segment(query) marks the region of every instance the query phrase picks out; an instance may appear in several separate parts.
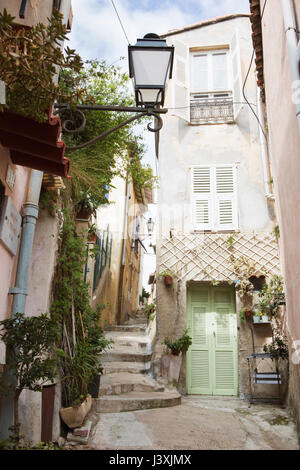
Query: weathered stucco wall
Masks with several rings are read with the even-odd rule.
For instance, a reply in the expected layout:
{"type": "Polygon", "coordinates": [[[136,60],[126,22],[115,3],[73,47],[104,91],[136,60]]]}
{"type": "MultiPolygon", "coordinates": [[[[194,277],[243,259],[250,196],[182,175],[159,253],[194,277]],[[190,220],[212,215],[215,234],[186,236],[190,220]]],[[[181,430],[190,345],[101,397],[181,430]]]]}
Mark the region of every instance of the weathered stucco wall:
{"type": "MultiPolygon", "coordinates": [[[[12,164],[9,155],[9,151],[0,145],[0,177],[2,185],[5,187],[5,195],[10,197],[17,211],[21,214],[22,205],[25,200],[30,169],[12,164]],[[15,175],[15,183],[12,191],[6,182],[6,180],[8,165],[10,166],[15,175]]],[[[18,254],[14,256],[1,241],[0,244],[0,258],[1,262],[0,279],[0,320],[10,317],[11,297],[8,293],[9,288],[13,286],[18,254]]],[[[0,364],[5,364],[5,349],[3,344],[0,340],[0,364]]]]}
{"type": "Polygon", "coordinates": [[[27,5],[25,18],[20,18],[19,14],[21,3],[21,1],[17,0],[2,0],[1,2],[0,11],[4,10],[5,7],[8,13],[15,17],[15,22],[22,25],[29,26],[35,25],[39,22],[47,23],[47,19],[51,16],[53,5],[53,0],[30,0],[27,5]]]}
{"type": "MultiPolygon", "coordinates": [[[[299,291],[300,275],[299,269],[300,261],[300,221],[299,217],[300,209],[300,187],[299,183],[300,167],[300,136],[295,114],[295,106],[292,100],[293,95],[292,84],[281,2],[267,2],[262,24],[264,62],[264,72],[266,95],[266,101],[270,150],[280,234],[281,260],[286,287],[287,307],[287,325],[290,342],[290,355],[294,353],[293,342],[300,340],[299,291]]],[[[300,365],[290,360],[290,376],[289,397],[297,416],[300,429],[300,365]]],[[[296,0],[296,5],[299,22],[300,2],[296,0]]]]}

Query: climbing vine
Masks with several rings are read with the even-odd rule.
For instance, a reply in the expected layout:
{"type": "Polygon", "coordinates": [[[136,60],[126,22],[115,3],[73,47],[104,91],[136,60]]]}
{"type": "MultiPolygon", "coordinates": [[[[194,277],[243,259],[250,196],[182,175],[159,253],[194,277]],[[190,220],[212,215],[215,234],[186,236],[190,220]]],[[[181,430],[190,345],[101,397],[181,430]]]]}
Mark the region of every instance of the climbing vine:
{"type": "Polygon", "coordinates": [[[83,271],[86,261],[86,248],[83,237],[76,233],[74,224],[68,211],[63,209],[64,222],[60,234],[60,247],[53,292],[53,301],[51,307],[51,318],[60,325],[60,342],[58,347],[63,390],[63,402],[65,406],[70,406],[78,403],[85,398],[88,392],[88,387],[94,376],[102,372],[100,357],[101,353],[111,344],[105,337],[99,322],[103,306],[99,306],[95,309],[91,308],[88,286],[83,279],[83,271]]]}

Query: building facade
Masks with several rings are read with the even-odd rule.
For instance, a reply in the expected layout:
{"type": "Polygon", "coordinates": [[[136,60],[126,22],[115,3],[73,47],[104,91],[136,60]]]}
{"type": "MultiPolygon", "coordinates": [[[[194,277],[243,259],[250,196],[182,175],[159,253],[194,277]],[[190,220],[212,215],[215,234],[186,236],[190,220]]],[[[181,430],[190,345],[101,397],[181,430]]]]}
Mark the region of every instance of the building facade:
{"type": "MultiPolygon", "coordinates": [[[[259,331],[253,328],[252,322],[242,323],[239,313],[248,301],[244,294],[242,283],[252,278],[254,282],[262,276],[266,279],[280,273],[278,244],[272,232],[277,223],[270,179],[270,170],[260,127],[250,105],[259,113],[260,99],[256,83],[254,67],[249,68],[252,52],[250,15],[236,14],[217,18],[170,31],[162,36],[175,47],[174,68],[165,105],[169,110],[160,133],[158,157],[160,184],[158,195],[157,266],[157,322],[156,373],[159,374],[160,359],[164,351],[164,337],[179,338],[187,327],[193,341],[182,366],[180,381],[181,390],[190,394],[231,395],[248,396],[250,392],[248,356],[269,340],[269,331],[263,327],[259,331]],[[166,287],[163,281],[164,270],[173,272],[173,287],[166,287]]],[[[269,386],[260,386],[259,393],[273,396],[276,392],[269,386]]],[[[253,299],[257,294],[253,284],[253,299]]]]}
{"type": "MultiPolygon", "coordinates": [[[[50,215],[47,209],[39,210],[40,195],[50,190],[55,192],[57,197],[64,186],[61,176],[66,176],[69,160],[64,157],[65,146],[60,139],[61,129],[60,120],[49,111],[49,121],[41,124],[30,119],[5,111],[0,116],[0,259],[1,269],[0,308],[0,321],[9,318],[16,313],[23,313],[27,316],[38,316],[49,311],[51,300],[52,282],[55,270],[60,221],[58,214],[50,215]],[[48,150],[54,157],[55,162],[44,157],[48,150]]],[[[19,408],[21,427],[21,434],[34,443],[44,440],[57,440],[60,434],[60,421],[59,417],[60,397],[59,386],[45,386],[42,393],[25,390],[21,393],[19,408]],[[48,409],[51,405],[54,411],[47,426],[48,409]]],[[[10,0],[1,2],[1,12],[6,8],[7,12],[14,17],[15,27],[31,27],[40,22],[46,24],[54,8],[59,8],[64,18],[64,23],[70,25],[72,13],[70,0],[64,0],[58,3],[49,0],[42,2],[23,2],[10,0]]],[[[8,429],[13,423],[13,409],[12,396],[0,398],[0,438],[7,438],[9,434],[8,429]]],[[[6,374],[6,354],[5,345],[0,340],[0,372],[6,374]]],[[[3,91],[2,100],[6,97],[3,91]]]]}
{"type": "Polygon", "coordinates": [[[99,249],[96,258],[90,258],[89,262],[87,279],[90,283],[92,301],[92,305],[102,304],[104,308],[102,314],[102,325],[122,324],[137,312],[139,305],[139,299],[142,292],[144,248],[143,240],[146,235],[144,214],[148,211],[148,204],[152,202],[152,191],[147,189],[141,189],[129,179],[126,180],[118,176],[113,179],[108,195],[109,204],[102,206],[97,209],[95,224],[97,228],[97,237],[95,245],[99,249]]]}
{"type": "Polygon", "coordinates": [[[300,172],[300,99],[299,86],[300,82],[299,55],[299,38],[300,4],[299,0],[270,2],[251,0],[250,4],[251,10],[251,22],[253,34],[253,46],[255,50],[257,75],[257,82],[265,99],[265,112],[263,116],[267,124],[268,132],[268,148],[272,169],[280,235],[280,246],[282,270],[285,282],[286,294],[286,320],[290,351],[290,371],[289,402],[293,409],[300,427],[300,361],[299,357],[300,323],[300,318],[298,306],[298,288],[300,253],[299,244],[300,222],[299,218],[300,196],[298,180],[300,172]]]}

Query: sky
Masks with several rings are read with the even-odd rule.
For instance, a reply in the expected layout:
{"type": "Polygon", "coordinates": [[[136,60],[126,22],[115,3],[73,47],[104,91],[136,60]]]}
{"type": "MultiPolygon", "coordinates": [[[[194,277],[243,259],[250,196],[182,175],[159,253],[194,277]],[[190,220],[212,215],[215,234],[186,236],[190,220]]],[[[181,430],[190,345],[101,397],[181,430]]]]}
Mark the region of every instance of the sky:
{"type": "MultiPolygon", "coordinates": [[[[117,0],[72,0],[73,16],[72,30],[69,36],[70,41],[66,45],[76,50],[83,60],[91,59],[106,60],[108,64],[120,65],[124,71],[128,71],[128,43],[134,45],[137,39],[150,32],[160,35],[170,30],[182,27],[219,16],[236,13],[249,13],[249,0],[117,0]]],[[[143,136],[148,149],[144,157],[144,162],[150,165],[156,175],[156,159],[154,151],[154,134],[146,131],[143,136]]],[[[145,255],[144,285],[147,289],[148,274],[155,271],[155,260],[152,249],[147,248],[149,255],[145,255]]],[[[146,217],[151,216],[155,221],[156,206],[152,204],[146,217]]],[[[147,247],[150,246],[147,239],[143,242],[147,247]]]]}
{"type": "Polygon", "coordinates": [[[126,67],[127,65],[127,49],[128,43],[135,44],[137,39],[150,32],[161,34],[173,29],[215,17],[233,13],[249,13],[249,0],[124,0],[72,0],[72,4],[74,16],[72,30],[70,35],[71,47],[75,48],[83,59],[105,59],[110,63],[118,60],[121,56],[126,57],[126,67]],[[114,4],[117,10],[126,34],[124,33],[115,10],[114,4]]]}

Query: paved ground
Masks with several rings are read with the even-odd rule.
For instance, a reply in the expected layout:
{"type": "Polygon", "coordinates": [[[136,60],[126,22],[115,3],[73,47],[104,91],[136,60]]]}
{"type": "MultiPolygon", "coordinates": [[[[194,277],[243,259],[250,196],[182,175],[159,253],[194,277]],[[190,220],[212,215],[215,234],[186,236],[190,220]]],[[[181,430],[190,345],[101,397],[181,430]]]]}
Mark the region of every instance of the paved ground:
{"type": "Polygon", "coordinates": [[[223,450],[299,450],[298,439],[294,423],[287,410],[275,405],[259,404],[249,406],[248,402],[237,398],[191,396],[182,398],[182,404],[171,408],[147,410],[131,412],[95,414],[91,416],[93,424],[88,448],[98,450],[192,450],[196,449],[223,450]]]}

